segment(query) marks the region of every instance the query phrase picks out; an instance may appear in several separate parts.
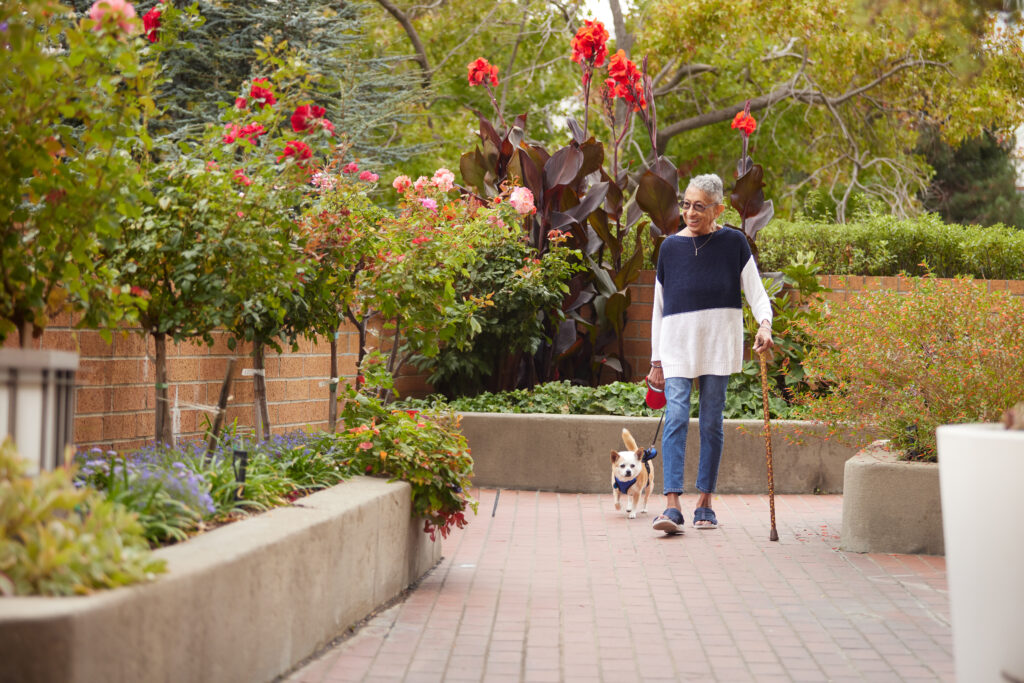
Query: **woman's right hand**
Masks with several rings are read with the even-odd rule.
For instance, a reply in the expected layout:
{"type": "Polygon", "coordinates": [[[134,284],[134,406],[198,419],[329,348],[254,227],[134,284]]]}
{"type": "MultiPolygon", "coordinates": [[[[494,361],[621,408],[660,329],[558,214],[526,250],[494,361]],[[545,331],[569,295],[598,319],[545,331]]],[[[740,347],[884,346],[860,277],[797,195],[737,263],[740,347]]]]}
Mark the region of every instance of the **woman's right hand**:
{"type": "Polygon", "coordinates": [[[652,366],[647,376],[647,383],[653,388],[657,390],[664,390],[665,381],[662,367],[654,367],[652,366]]]}

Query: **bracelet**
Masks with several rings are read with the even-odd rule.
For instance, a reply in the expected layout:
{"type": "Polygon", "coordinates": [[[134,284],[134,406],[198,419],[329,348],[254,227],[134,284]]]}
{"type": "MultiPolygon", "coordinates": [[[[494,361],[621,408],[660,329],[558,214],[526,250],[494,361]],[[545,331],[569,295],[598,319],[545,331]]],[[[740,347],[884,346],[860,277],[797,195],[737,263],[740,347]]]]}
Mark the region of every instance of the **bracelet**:
{"type": "Polygon", "coordinates": [[[759,324],[759,328],[769,328],[773,327],[771,323],[762,322],[759,324]]]}
{"type": "Polygon", "coordinates": [[[659,362],[656,364],[652,362],[651,367],[661,369],[662,367],[661,363],[659,362]]]}

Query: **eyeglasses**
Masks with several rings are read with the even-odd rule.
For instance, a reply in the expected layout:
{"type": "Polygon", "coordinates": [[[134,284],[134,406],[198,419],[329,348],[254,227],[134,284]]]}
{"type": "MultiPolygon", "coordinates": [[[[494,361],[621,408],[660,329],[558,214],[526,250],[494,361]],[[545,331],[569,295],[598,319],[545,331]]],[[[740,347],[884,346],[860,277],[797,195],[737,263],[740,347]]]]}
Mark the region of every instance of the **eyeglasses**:
{"type": "Polygon", "coordinates": [[[698,202],[691,202],[688,200],[684,200],[681,204],[681,208],[685,211],[692,210],[697,213],[703,213],[717,204],[708,205],[698,202]]]}

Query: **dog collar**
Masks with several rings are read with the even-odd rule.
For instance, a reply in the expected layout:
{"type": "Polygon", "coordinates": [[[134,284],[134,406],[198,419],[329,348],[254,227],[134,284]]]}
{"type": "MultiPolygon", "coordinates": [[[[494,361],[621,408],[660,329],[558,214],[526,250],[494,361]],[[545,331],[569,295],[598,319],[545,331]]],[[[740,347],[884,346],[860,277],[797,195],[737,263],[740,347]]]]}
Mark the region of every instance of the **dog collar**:
{"type": "Polygon", "coordinates": [[[627,481],[616,480],[613,487],[617,489],[622,493],[627,493],[632,486],[637,480],[635,477],[634,479],[627,481]]]}

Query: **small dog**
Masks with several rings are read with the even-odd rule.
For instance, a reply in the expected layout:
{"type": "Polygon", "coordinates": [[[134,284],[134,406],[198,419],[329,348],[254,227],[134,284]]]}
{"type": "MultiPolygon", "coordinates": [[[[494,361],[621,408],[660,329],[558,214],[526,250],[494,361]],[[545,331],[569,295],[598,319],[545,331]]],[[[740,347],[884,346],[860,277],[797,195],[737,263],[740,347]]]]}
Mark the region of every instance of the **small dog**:
{"type": "Polygon", "coordinates": [[[646,514],[648,501],[654,486],[654,472],[650,462],[644,459],[645,453],[644,449],[639,448],[630,432],[624,428],[622,432],[622,438],[628,450],[620,451],[611,451],[612,475],[612,483],[615,509],[620,511],[622,495],[626,496],[626,511],[629,519],[636,518],[637,510],[646,514]]]}

